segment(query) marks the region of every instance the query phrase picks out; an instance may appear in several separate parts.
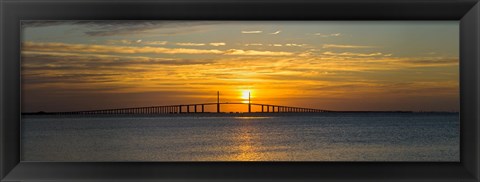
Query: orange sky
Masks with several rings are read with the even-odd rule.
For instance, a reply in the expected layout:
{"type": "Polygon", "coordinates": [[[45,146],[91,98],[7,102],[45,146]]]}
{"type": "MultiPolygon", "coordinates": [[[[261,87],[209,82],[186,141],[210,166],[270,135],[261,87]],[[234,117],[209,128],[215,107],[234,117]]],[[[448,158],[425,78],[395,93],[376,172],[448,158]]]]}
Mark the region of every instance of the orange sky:
{"type": "MultiPolygon", "coordinates": [[[[459,106],[458,59],[458,22],[263,22],[120,22],[112,21],[90,22],[77,22],[36,21],[23,23],[22,68],[23,112],[84,110],[129,107],[212,102],[216,102],[216,92],[220,90],[222,102],[246,102],[245,93],[251,92],[252,102],[296,106],[332,110],[389,110],[458,111],[459,106]]],[[[243,111],[247,108],[234,108],[243,111]]],[[[227,107],[225,111],[234,110],[227,107]]]]}

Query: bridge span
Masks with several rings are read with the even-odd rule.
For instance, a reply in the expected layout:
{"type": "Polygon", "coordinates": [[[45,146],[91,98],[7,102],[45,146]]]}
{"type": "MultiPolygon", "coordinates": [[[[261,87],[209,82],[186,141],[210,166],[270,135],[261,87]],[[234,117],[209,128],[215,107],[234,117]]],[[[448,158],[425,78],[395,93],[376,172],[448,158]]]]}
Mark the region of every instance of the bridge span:
{"type": "Polygon", "coordinates": [[[216,113],[221,113],[221,109],[220,109],[222,105],[248,105],[248,113],[252,113],[251,107],[254,106],[261,107],[260,113],[296,113],[319,112],[329,112],[328,110],[324,110],[311,108],[288,106],[254,103],[227,102],[222,103],[208,103],[188,104],[176,105],[154,106],[145,107],[127,108],[110,109],[96,110],[78,111],[70,112],[58,112],[54,114],[69,115],[79,115],[102,114],[110,114],[114,115],[129,114],[171,114],[194,113],[206,113],[205,106],[217,105],[216,113]]]}

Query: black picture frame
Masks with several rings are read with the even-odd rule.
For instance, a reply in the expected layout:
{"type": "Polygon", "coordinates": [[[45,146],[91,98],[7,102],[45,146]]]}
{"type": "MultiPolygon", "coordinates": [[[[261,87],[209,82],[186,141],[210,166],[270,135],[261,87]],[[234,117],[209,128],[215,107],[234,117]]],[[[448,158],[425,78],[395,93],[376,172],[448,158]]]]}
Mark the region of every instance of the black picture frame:
{"type": "Polygon", "coordinates": [[[480,180],[480,144],[479,140],[480,126],[479,120],[480,112],[479,102],[480,88],[480,4],[478,0],[294,0],[132,0],[84,0],[0,0],[0,38],[1,44],[0,59],[0,177],[1,181],[89,181],[93,180],[112,181],[124,180],[141,181],[203,181],[213,180],[228,181],[302,181],[306,180],[319,181],[454,181],[472,182],[480,180]],[[161,20],[169,20],[460,20],[460,92],[461,138],[460,162],[85,162],[24,162],[20,161],[20,20],[161,20]]]}

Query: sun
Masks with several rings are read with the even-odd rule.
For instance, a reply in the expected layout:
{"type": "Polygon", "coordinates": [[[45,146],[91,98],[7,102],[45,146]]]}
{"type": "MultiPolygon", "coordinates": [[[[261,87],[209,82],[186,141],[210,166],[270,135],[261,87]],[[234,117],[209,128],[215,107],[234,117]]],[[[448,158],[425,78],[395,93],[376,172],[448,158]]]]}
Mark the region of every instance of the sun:
{"type": "Polygon", "coordinates": [[[241,92],[241,96],[240,98],[242,99],[242,103],[248,103],[249,99],[249,96],[251,99],[252,95],[250,94],[252,94],[251,90],[242,90],[241,92]]]}
{"type": "Polygon", "coordinates": [[[242,99],[247,99],[248,101],[249,98],[249,94],[250,96],[251,92],[250,90],[243,90],[241,96],[242,99]]]}

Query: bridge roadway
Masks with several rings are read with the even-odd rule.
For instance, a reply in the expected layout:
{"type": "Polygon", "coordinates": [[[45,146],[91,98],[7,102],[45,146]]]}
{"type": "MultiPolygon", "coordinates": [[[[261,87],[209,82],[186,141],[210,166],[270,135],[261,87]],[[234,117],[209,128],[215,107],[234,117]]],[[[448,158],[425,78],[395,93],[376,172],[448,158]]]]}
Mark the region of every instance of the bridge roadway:
{"type": "Polygon", "coordinates": [[[286,106],[266,104],[252,103],[230,102],[225,102],[223,103],[211,103],[189,104],[176,105],[156,106],[143,107],[129,108],[109,109],[99,110],[79,111],[69,112],[59,112],[54,114],[67,115],[71,115],[76,114],[80,115],[101,114],[110,114],[114,115],[129,114],[170,114],[193,113],[205,113],[205,106],[215,105],[217,106],[216,113],[221,113],[221,105],[248,105],[248,111],[250,114],[252,106],[261,106],[261,113],[284,113],[289,112],[296,113],[319,112],[330,112],[326,110],[298,107],[286,106]]]}

